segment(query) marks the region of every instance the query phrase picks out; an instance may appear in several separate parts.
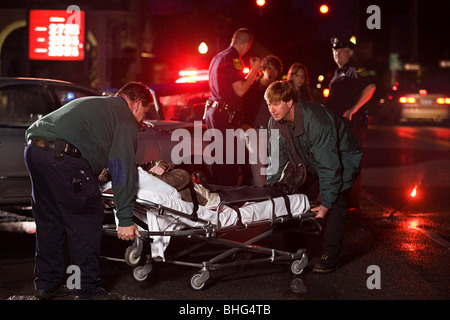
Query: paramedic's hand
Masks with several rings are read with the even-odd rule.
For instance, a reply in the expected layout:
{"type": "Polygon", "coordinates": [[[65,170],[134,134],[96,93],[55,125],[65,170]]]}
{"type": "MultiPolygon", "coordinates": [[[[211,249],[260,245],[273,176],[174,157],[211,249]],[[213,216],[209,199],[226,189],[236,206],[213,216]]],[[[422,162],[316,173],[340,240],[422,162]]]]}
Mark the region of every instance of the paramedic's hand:
{"type": "Polygon", "coordinates": [[[161,175],[165,173],[166,168],[160,165],[157,165],[153,167],[148,171],[152,173],[153,173],[157,175],[161,175]]]}
{"type": "Polygon", "coordinates": [[[312,212],[316,212],[316,216],[313,218],[318,219],[325,219],[329,210],[329,209],[321,205],[317,206],[319,207],[311,208],[311,209],[312,212]]]}
{"type": "Polygon", "coordinates": [[[133,226],[125,227],[121,227],[119,226],[117,230],[117,235],[119,239],[127,241],[133,241],[135,236],[140,237],[142,237],[141,236],[135,224],[131,225],[133,226]]]}

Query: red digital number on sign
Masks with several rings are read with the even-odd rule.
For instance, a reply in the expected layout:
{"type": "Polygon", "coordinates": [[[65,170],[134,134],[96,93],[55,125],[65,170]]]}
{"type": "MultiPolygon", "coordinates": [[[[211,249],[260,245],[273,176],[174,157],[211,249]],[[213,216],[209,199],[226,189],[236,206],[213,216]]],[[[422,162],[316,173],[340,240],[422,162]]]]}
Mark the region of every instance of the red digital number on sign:
{"type": "Polygon", "coordinates": [[[84,60],[84,35],[85,31],[84,16],[84,11],[80,10],[31,10],[29,17],[29,58],[33,60],[84,60]]]}

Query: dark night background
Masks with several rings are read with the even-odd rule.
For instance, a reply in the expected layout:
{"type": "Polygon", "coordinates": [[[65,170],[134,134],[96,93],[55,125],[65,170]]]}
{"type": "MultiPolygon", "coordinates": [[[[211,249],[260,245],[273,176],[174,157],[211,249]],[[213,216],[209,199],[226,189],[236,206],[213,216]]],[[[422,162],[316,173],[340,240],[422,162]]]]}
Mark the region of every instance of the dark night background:
{"type": "MultiPolygon", "coordinates": [[[[285,74],[291,64],[298,61],[308,66],[312,86],[316,83],[317,76],[329,74],[336,68],[332,58],[329,40],[334,35],[349,37],[354,34],[357,39],[356,60],[376,74],[381,89],[391,86],[392,76],[389,66],[390,53],[398,53],[402,63],[417,62],[423,68],[418,72],[409,72],[408,77],[420,79],[438,74],[442,82],[449,83],[448,70],[438,69],[439,60],[449,59],[450,41],[447,24],[450,2],[444,1],[399,0],[395,1],[379,0],[372,1],[364,0],[267,0],[264,7],[258,7],[255,0],[143,0],[75,1],[68,3],[61,1],[18,0],[0,2],[0,17],[3,9],[12,8],[55,8],[64,9],[71,4],[76,4],[88,12],[130,12],[132,26],[131,35],[135,41],[131,48],[114,49],[115,45],[109,38],[103,45],[112,46],[115,52],[110,62],[112,68],[110,86],[120,86],[122,81],[123,69],[140,59],[135,80],[154,83],[172,81],[177,77],[178,70],[188,67],[207,68],[212,57],[229,45],[232,33],[239,27],[247,27],[253,32],[255,41],[250,52],[244,58],[244,62],[252,55],[264,56],[272,54],[282,58],[285,74]],[[381,29],[367,29],[366,22],[370,15],[366,11],[369,5],[378,5],[381,11],[381,29]],[[202,40],[208,44],[209,50],[206,55],[200,55],[196,49],[202,40]],[[319,13],[320,4],[327,4],[331,10],[325,15],[319,13]],[[150,50],[152,55],[150,59],[141,58],[139,52],[150,50]]],[[[30,62],[31,71],[24,75],[58,78],[58,74],[39,74],[39,67],[50,62],[30,62]]],[[[59,64],[58,70],[67,70],[66,75],[73,72],[75,63],[65,62],[59,64]]],[[[86,23],[87,27],[99,22],[88,17],[86,23]]]]}

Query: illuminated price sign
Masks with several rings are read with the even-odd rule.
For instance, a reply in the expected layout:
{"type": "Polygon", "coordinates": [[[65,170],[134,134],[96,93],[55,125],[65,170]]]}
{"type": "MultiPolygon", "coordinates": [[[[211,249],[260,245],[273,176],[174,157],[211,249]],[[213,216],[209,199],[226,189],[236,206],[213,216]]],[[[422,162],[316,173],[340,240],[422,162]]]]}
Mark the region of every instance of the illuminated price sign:
{"type": "Polygon", "coordinates": [[[84,36],[85,30],[84,15],[84,11],[78,10],[70,10],[30,10],[29,21],[29,59],[34,60],[66,60],[75,61],[84,59],[84,36]]]}

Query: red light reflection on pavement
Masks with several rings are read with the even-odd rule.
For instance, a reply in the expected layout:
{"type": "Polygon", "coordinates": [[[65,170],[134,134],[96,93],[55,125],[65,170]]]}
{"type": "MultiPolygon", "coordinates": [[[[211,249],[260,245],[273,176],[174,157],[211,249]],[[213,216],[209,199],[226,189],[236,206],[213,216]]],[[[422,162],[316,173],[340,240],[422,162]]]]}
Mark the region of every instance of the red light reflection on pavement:
{"type": "MultiPolygon", "coordinates": [[[[403,250],[411,253],[415,253],[421,250],[425,250],[428,246],[424,240],[420,227],[423,223],[422,219],[416,218],[406,219],[401,225],[403,227],[401,228],[405,233],[401,240],[403,240],[399,247],[403,250]]],[[[417,256],[410,258],[420,259],[420,255],[418,253],[417,256]]]]}
{"type": "Polygon", "coordinates": [[[427,128],[419,127],[421,128],[408,127],[404,127],[400,126],[394,128],[395,133],[400,137],[423,142],[437,144],[442,146],[449,147],[450,145],[450,129],[446,128],[426,127],[427,128]]]}

